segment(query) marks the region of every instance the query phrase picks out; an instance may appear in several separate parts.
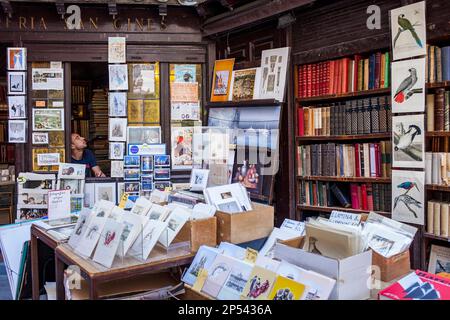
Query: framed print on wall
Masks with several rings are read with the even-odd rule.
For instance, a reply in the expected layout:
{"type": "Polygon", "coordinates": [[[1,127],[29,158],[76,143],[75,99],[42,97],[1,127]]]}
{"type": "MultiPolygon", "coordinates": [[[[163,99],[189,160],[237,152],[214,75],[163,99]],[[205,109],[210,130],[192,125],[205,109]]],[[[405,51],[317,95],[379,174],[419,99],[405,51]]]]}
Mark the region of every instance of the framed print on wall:
{"type": "Polygon", "coordinates": [[[25,95],[26,93],[26,72],[8,72],[8,94],[11,95],[25,95]]]}
{"type": "Polygon", "coordinates": [[[213,78],[213,83],[211,95],[211,102],[227,101],[229,93],[231,80],[235,59],[231,59],[217,60],[215,62],[213,78]]]}
{"type": "Polygon", "coordinates": [[[425,133],[424,115],[408,115],[406,116],[394,116],[392,119],[392,126],[393,131],[392,133],[393,144],[392,156],[393,154],[392,163],[392,167],[419,168],[425,168],[425,141],[424,137],[425,133]]]}
{"type": "Polygon", "coordinates": [[[7,66],[8,70],[15,71],[22,71],[26,70],[27,64],[27,49],[25,48],[7,48],[7,66]]]}

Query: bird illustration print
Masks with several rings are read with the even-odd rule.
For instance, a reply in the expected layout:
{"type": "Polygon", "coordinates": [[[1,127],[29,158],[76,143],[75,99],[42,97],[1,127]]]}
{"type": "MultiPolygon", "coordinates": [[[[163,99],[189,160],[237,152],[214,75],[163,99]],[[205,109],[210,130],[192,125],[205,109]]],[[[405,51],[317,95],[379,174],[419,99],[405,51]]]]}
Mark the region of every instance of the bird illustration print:
{"type": "Polygon", "coordinates": [[[398,185],[397,188],[400,188],[406,190],[404,194],[405,195],[412,189],[415,187],[420,192],[419,188],[418,187],[417,183],[408,181],[407,181],[398,185]]]}
{"type": "Polygon", "coordinates": [[[398,103],[402,103],[410,97],[414,93],[412,89],[417,82],[418,80],[417,75],[417,71],[415,68],[411,68],[407,71],[409,71],[410,75],[402,81],[397,90],[394,96],[394,100],[398,103]]]}
{"type": "Polygon", "coordinates": [[[408,149],[413,143],[416,137],[417,136],[422,134],[420,128],[416,125],[409,125],[408,129],[406,132],[405,130],[402,122],[401,125],[400,134],[397,142],[394,148],[395,151],[408,149]]]}
{"type": "MultiPolygon", "coordinates": [[[[394,209],[396,208],[400,201],[401,202],[406,206],[406,207],[414,216],[417,220],[418,216],[415,210],[413,210],[412,206],[414,206],[418,208],[418,209],[422,208],[422,203],[419,201],[418,201],[405,193],[401,195],[396,197],[394,201],[394,209]]],[[[407,193],[409,191],[408,189],[407,193]]]]}
{"type": "Polygon", "coordinates": [[[408,31],[411,35],[412,37],[420,48],[423,48],[423,44],[417,33],[415,29],[416,26],[420,26],[416,23],[417,24],[411,24],[411,22],[406,18],[404,14],[400,14],[398,17],[398,22],[399,28],[396,36],[394,39],[394,46],[395,48],[398,39],[403,32],[408,31]]]}

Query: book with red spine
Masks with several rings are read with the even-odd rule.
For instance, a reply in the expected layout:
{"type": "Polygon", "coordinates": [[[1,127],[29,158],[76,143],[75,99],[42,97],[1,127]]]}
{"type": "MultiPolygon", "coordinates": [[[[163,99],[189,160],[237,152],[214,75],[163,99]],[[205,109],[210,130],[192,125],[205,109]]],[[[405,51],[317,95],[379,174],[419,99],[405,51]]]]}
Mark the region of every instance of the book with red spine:
{"type": "Polygon", "coordinates": [[[379,143],[375,143],[374,146],[375,150],[376,162],[376,177],[382,177],[382,156],[381,152],[380,145],[379,143]]]}
{"type": "Polygon", "coordinates": [[[353,91],[358,91],[358,83],[359,71],[358,69],[360,64],[361,56],[359,55],[355,55],[354,58],[354,68],[353,73],[354,71],[353,78],[353,91]]]}
{"type": "Polygon", "coordinates": [[[367,188],[366,184],[362,184],[361,186],[361,190],[362,206],[361,204],[362,210],[368,210],[368,205],[367,192],[367,188]]]}
{"type": "Polygon", "coordinates": [[[350,59],[348,58],[344,58],[342,61],[342,93],[346,93],[348,92],[348,88],[349,78],[348,78],[350,63],[350,59]]]}
{"type": "Polygon", "coordinates": [[[367,187],[367,206],[368,206],[367,210],[369,211],[373,211],[374,209],[373,192],[373,188],[371,184],[368,184],[367,187]]]}
{"type": "Polygon", "coordinates": [[[380,87],[381,77],[380,79],[381,73],[381,52],[377,52],[375,55],[375,76],[374,87],[375,89],[379,89],[380,87]]]}
{"type": "Polygon", "coordinates": [[[302,74],[303,66],[299,66],[297,70],[297,77],[298,79],[297,84],[298,88],[297,95],[299,98],[303,97],[303,89],[302,74]]]}
{"type": "Polygon", "coordinates": [[[336,60],[335,63],[335,89],[334,94],[339,94],[340,92],[340,87],[339,83],[340,77],[340,66],[341,68],[340,60],[336,60]]]}
{"type": "Polygon", "coordinates": [[[307,77],[306,75],[307,81],[307,97],[312,97],[312,66],[310,63],[307,68],[307,77]]]}
{"type": "Polygon", "coordinates": [[[354,152],[355,158],[355,176],[357,177],[361,177],[360,157],[360,155],[359,144],[358,143],[354,145],[355,149],[355,154],[354,152]]]}
{"type": "Polygon", "coordinates": [[[305,135],[304,126],[304,108],[299,106],[297,110],[298,115],[297,121],[298,119],[297,127],[298,125],[298,136],[303,136],[305,135]]]}
{"type": "Polygon", "coordinates": [[[335,60],[331,60],[333,61],[330,61],[330,67],[329,65],[330,70],[329,79],[329,90],[328,94],[330,94],[331,95],[335,93],[335,60]]]}
{"type": "Polygon", "coordinates": [[[354,208],[357,209],[362,209],[362,196],[361,185],[357,185],[357,193],[358,203],[358,207],[354,208]]]}
{"type": "Polygon", "coordinates": [[[359,209],[358,193],[357,189],[357,185],[355,184],[351,184],[350,186],[351,200],[352,208],[355,209],[359,209]]]}

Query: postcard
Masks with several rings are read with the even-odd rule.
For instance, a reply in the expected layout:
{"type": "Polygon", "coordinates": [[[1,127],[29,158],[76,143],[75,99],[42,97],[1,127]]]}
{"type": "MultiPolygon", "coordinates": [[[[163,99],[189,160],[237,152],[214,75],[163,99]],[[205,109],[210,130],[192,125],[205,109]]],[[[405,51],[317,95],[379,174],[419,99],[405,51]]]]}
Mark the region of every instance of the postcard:
{"type": "Polygon", "coordinates": [[[112,219],[107,219],[107,220],[103,229],[97,246],[92,260],[108,268],[111,268],[120,243],[120,239],[125,226],[121,222],[117,222],[112,219]]]}
{"type": "Polygon", "coordinates": [[[143,118],[143,113],[144,107],[143,100],[128,100],[128,121],[131,123],[142,123],[144,119],[143,118]]]}
{"type": "Polygon", "coordinates": [[[130,250],[134,252],[139,252],[142,254],[142,258],[146,259],[150,256],[151,252],[157,243],[159,238],[166,228],[168,223],[156,220],[150,220],[145,226],[142,232],[142,237],[138,237],[130,250]]]}
{"type": "Polygon", "coordinates": [[[217,60],[215,62],[213,80],[213,85],[210,102],[227,101],[230,88],[231,78],[235,60],[233,57],[233,59],[217,60]]]}
{"type": "Polygon", "coordinates": [[[392,44],[393,52],[393,60],[402,59],[425,55],[427,54],[426,47],[427,42],[426,33],[425,0],[417,3],[404,6],[390,11],[392,44]]]}
{"type": "Polygon", "coordinates": [[[125,144],[122,142],[110,142],[110,156],[109,156],[111,160],[122,160],[124,156],[124,152],[125,144]]]}
{"type": "Polygon", "coordinates": [[[217,297],[221,289],[228,277],[232,269],[232,268],[236,261],[232,258],[224,255],[218,255],[208,271],[208,275],[203,287],[201,291],[213,297],[217,297]]]}
{"type": "Polygon", "coordinates": [[[200,106],[199,102],[171,102],[171,120],[173,121],[196,120],[200,120],[200,106]]]}
{"type": "Polygon", "coordinates": [[[141,159],[141,170],[144,171],[153,171],[153,156],[142,156],[141,159]]]}
{"type": "Polygon", "coordinates": [[[170,96],[171,102],[189,102],[198,103],[199,99],[199,87],[197,82],[192,83],[188,83],[170,82],[170,96]]]}
{"type": "Polygon", "coordinates": [[[11,143],[26,143],[27,139],[27,120],[9,120],[8,123],[8,142],[11,143]]]}
{"type": "Polygon", "coordinates": [[[64,136],[64,132],[57,132],[53,131],[48,133],[49,146],[52,147],[64,147],[65,145],[65,140],[64,142],[65,137],[64,136]]]}
{"type": "Polygon", "coordinates": [[[59,165],[60,161],[60,154],[58,153],[43,153],[37,155],[37,162],[38,166],[48,166],[59,165]]]}
{"type": "Polygon", "coordinates": [[[64,131],[64,109],[39,109],[33,108],[32,113],[33,131],[64,131]]]}
{"type": "Polygon", "coordinates": [[[154,187],[153,184],[153,176],[151,175],[144,175],[146,176],[141,176],[141,191],[152,191],[154,187]]]}
{"type": "Polygon", "coordinates": [[[25,48],[19,48],[16,47],[12,48],[7,48],[7,68],[8,70],[17,71],[23,71],[27,69],[27,49],[25,48]]]}
{"type": "Polygon", "coordinates": [[[48,196],[48,220],[54,220],[70,218],[71,206],[71,195],[69,190],[57,190],[53,191],[49,191],[48,196]]]}
{"type": "Polygon", "coordinates": [[[155,168],[154,171],[154,180],[169,180],[171,176],[170,168],[155,168]]]}
{"type": "Polygon", "coordinates": [[[128,193],[138,193],[140,190],[140,183],[138,182],[125,182],[124,187],[125,185],[125,192],[128,193]]]}
{"type": "Polygon", "coordinates": [[[131,64],[132,82],[130,88],[130,92],[136,94],[146,94],[151,95],[155,94],[155,64],[131,64]]]}
{"type": "Polygon", "coordinates": [[[35,144],[48,144],[49,142],[49,137],[48,132],[33,132],[32,135],[32,143],[35,144]]]}
{"type": "Polygon", "coordinates": [[[124,226],[123,232],[120,240],[123,245],[123,254],[126,254],[136,240],[138,236],[142,233],[144,225],[148,222],[148,218],[144,216],[138,215],[131,213],[126,213],[123,217],[122,222],[124,226]]]}
{"type": "Polygon", "coordinates": [[[124,161],[111,161],[111,177],[114,178],[123,178],[124,176],[124,161]]]}
{"type": "Polygon", "coordinates": [[[197,65],[193,64],[175,64],[174,66],[175,82],[196,82],[196,75],[197,65]]]}
{"type": "Polygon", "coordinates": [[[126,38],[124,37],[108,37],[108,63],[126,63],[126,38]]]}
{"type": "Polygon", "coordinates": [[[86,165],[82,164],[62,163],[59,164],[58,179],[84,179],[85,175],[86,165]]]}
{"type": "Polygon", "coordinates": [[[170,189],[172,185],[170,181],[155,181],[153,185],[153,189],[156,190],[165,191],[169,188],[170,189]]]}
{"type": "Polygon", "coordinates": [[[196,281],[199,274],[202,269],[209,270],[214,261],[219,253],[218,249],[202,245],[199,249],[193,261],[187,270],[182,277],[182,281],[188,285],[193,286],[196,281]]]}
{"type": "Polygon", "coordinates": [[[140,165],[140,156],[130,155],[125,155],[124,158],[124,166],[127,167],[139,167],[140,165]]]}
{"type": "Polygon", "coordinates": [[[70,190],[71,194],[84,194],[84,180],[80,179],[58,179],[57,188],[57,189],[64,190],[70,190]]]}
{"type": "Polygon", "coordinates": [[[172,150],[171,154],[172,160],[172,168],[175,170],[184,170],[191,169],[193,164],[192,151],[193,127],[172,127],[171,130],[172,150]]]}
{"type": "Polygon", "coordinates": [[[164,155],[160,154],[162,155],[154,155],[154,166],[157,167],[170,167],[170,155],[164,155]]]}
{"type": "Polygon", "coordinates": [[[70,237],[69,238],[68,244],[73,248],[75,248],[78,244],[81,238],[86,230],[89,223],[89,219],[92,217],[91,213],[92,212],[88,209],[83,208],[80,213],[78,218],[77,223],[70,237]]]}
{"type": "Polygon", "coordinates": [[[241,296],[252,271],[253,265],[245,262],[234,259],[231,270],[226,280],[217,297],[220,300],[239,300],[241,296]]]}
{"type": "Polygon", "coordinates": [[[124,179],[127,180],[139,180],[140,178],[140,168],[125,168],[124,171],[124,179]]]}
{"type": "Polygon", "coordinates": [[[32,90],[55,90],[60,91],[64,90],[64,70],[61,68],[54,69],[48,68],[32,68],[32,90]]]}
{"type": "Polygon", "coordinates": [[[48,194],[46,193],[40,193],[22,192],[24,193],[19,193],[17,196],[17,206],[18,206],[22,208],[47,208],[48,202],[48,194]]]}
{"type": "Polygon", "coordinates": [[[147,145],[154,144],[161,144],[161,127],[157,126],[138,126],[140,127],[128,126],[128,144],[149,144],[147,145]]]}
{"type": "Polygon", "coordinates": [[[95,186],[95,204],[99,201],[107,201],[111,202],[115,204],[117,202],[116,199],[116,185],[113,181],[112,183],[96,183],[95,186]]]}
{"type": "Polygon", "coordinates": [[[144,100],[144,117],[143,122],[146,123],[156,124],[160,124],[160,105],[159,100],[144,100]]]}
{"type": "Polygon", "coordinates": [[[112,117],[126,117],[127,115],[127,93],[125,92],[110,92],[109,95],[109,116],[112,117]]]}
{"type": "Polygon", "coordinates": [[[207,188],[209,171],[208,169],[197,169],[193,168],[191,172],[190,185],[190,189],[193,191],[202,191],[207,188]]]}
{"type": "Polygon", "coordinates": [[[431,250],[428,269],[428,272],[433,274],[444,273],[450,273],[450,248],[436,245],[431,245],[431,250]]]}
{"type": "Polygon", "coordinates": [[[125,118],[109,118],[109,141],[127,141],[126,137],[127,129],[127,119],[125,118]]]}
{"type": "Polygon", "coordinates": [[[248,281],[243,291],[241,298],[251,300],[263,300],[267,299],[270,292],[277,276],[275,272],[267,270],[258,266],[255,266],[252,271],[248,281]]]}
{"type": "Polygon", "coordinates": [[[127,65],[125,64],[110,64],[109,67],[109,90],[114,91],[121,91],[119,90],[127,91],[128,89],[128,78],[127,65]]]}
{"type": "Polygon", "coordinates": [[[134,214],[139,215],[147,216],[148,213],[152,207],[153,203],[143,197],[139,197],[133,206],[130,212],[134,214]]]}
{"type": "Polygon", "coordinates": [[[190,218],[190,213],[181,207],[176,207],[170,214],[167,219],[166,219],[168,223],[168,227],[166,228],[166,232],[163,233],[159,239],[160,243],[167,248],[175,238],[184,225],[190,218]]]}
{"type": "Polygon", "coordinates": [[[8,96],[9,119],[24,119],[27,117],[26,108],[26,102],[25,96],[8,96]]]}
{"type": "Polygon", "coordinates": [[[421,225],[424,225],[425,221],[424,215],[425,193],[425,172],[398,170],[392,170],[392,219],[403,222],[421,225]]]}
{"type": "Polygon", "coordinates": [[[277,276],[271,292],[268,297],[269,300],[300,300],[307,292],[307,287],[303,284],[282,276],[277,276]]]}
{"type": "Polygon", "coordinates": [[[166,206],[162,206],[154,203],[148,212],[147,216],[148,216],[150,220],[154,220],[165,221],[166,218],[169,212],[169,210],[166,206]]]}
{"type": "Polygon", "coordinates": [[[8,94],[11,95],[25,95],[26,93],[26,72],[8,72],[7,77],[8,75],[8,94]]]}
{"type": "Polygon", "coordinates": [[[424,140],[425,130],[424,115],[408,115],[406,116],[396,116],[392,117],[392,132],[393,137],[392,164],[393,167],[418,168],[425,168],[425,138],[424,140]]]}

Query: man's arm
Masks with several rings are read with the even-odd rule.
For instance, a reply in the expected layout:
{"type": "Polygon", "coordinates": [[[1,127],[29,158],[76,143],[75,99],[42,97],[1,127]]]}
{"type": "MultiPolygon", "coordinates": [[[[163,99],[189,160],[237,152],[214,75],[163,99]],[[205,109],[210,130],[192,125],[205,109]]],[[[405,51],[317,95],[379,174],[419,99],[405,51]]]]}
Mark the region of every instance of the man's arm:
{"type": "Polygon", "coordinates": [[[99,166],[97,166],[99,165],[95,166],[91,168],[94,173],[95,177],[106,177],[106,176],[101,170],[99,166]]]}

